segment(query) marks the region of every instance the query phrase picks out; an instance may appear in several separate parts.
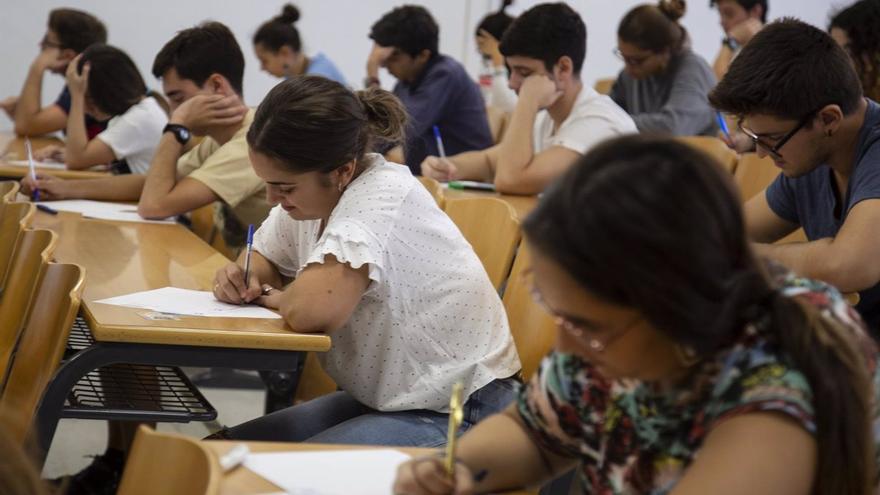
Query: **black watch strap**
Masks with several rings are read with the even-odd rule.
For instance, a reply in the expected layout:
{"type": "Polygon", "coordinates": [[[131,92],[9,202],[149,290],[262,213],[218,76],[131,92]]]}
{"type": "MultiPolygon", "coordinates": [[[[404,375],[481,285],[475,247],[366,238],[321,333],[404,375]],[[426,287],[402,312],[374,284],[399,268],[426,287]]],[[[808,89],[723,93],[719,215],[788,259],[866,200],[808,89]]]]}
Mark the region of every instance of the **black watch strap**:
{"type": "Polygon", "coordinates": [[[163,130],[163,134],[167,132],[171,132],[179,143],[183,145],[187,144],[191,137],[191,133],[189,129],[183,125],[175,124],[167,124],[163,130]]]}

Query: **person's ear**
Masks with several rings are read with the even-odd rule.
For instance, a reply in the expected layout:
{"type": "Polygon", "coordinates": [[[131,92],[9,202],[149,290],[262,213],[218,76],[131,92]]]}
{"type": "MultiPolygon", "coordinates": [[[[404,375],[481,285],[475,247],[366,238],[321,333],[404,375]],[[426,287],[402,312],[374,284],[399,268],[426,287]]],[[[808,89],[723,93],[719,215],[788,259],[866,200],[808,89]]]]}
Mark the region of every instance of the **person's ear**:
{"type": "Polygon", "coordinates": [[[59,53],[59,59],[68,62],[74,59],[79,54],[75,50],[68,48],[62,48],[59,53]]]}
{"type": "Polygon", "coordinates": [[[758,3],[751,8],[748,12],[749,16],[759,20],[763,19],[764,11],[763,6],[758,3]]]}
{"type": "Polygon", "coordinates": [[[204,86],[207,91],[212,94],[220,94],[226,96],[236,94],[234,90],[226,79],[226,78],[219,74],[215,73],[209,77],[204,86]]]}
{"type": "Polygon", "coordinates": [[[823,133],[829,137],[833,136],[839,128],[844,117],[841,107],[835,104],[831,104],[826,106],[820,110],[819,115],[823,133]]]}
{"type": "Polygon", "coordinates": [[[277,55],[282,57],[286,60],[291,60],[298,54],[292,48],[287,45],[283,45],[276,53],[277,55]]]}
{"type": "Polygon", "coordinates": [[[415,60],[420,63],[424,63],[428,61],[431,57],[432,53],[431,51],[427,49],[423,49],[418,55],[415,60]]]}
{"type": "Polygon", "coordinates": [[[341,185],[342,188],[346,187],[352,180],[356,167],[356,160],[351,160],[334,170],[333,172],[336,176],[336,183],[341,185]]]}
{"type": "Polygon", "coordinates": [[[558,81],[567,81],[571,79],[574,73],[574,67],[573,60],[568,56],[561,56],[558,60],[554,67],[554,78],[558,81]]]}

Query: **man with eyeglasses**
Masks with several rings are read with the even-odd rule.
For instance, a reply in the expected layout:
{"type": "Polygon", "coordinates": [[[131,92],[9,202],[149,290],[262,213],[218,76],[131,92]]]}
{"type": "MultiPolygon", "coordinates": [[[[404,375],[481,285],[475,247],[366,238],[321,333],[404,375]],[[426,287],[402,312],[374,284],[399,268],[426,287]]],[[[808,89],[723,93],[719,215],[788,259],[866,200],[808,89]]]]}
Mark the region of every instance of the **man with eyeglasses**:
{"type": "Polygon", "coordinates": [[[755,36],[731,65],[729,71],[710,96],[710,102],[719,109],[739,117],[741,131],[753,141],[760,156],[769,156],[782,172],[765,192],[748,201],[745,208],[747,229],[758,254],[778,261],[802,275],[831,283],[844,292],[858,292],[861,298],[857,306],[876,339],[880,334],[880,150],[880,105],[864,97],[859,80],[845,52],[822,30],[793,19],[771,23],[755,36]],[[771,244],[794,231],[802,226],[809,241],[800,243],[771,244]]]}
{"type": "MultiPolygon", "coordinates": [[[[103,23],[95,17],[79,10],[60,8],[51,11],[49,16],[47,30],[39,45],[40,51],[32,63],[20,95],[8,97],[0,102],[0,108],[14,121],[16,134],[29,136],[45,134],[65,129],[71,102],[70,95],[66,86],[53,105],[41,108],[43,75],[47,71],[64,76],[68,63],[89,46],[95,43],[106,43],[108,33],[103,23]]],[[[106,123],[97,121],[86,115],[86,126],[89,140],[106,128],[106,123]]]]}

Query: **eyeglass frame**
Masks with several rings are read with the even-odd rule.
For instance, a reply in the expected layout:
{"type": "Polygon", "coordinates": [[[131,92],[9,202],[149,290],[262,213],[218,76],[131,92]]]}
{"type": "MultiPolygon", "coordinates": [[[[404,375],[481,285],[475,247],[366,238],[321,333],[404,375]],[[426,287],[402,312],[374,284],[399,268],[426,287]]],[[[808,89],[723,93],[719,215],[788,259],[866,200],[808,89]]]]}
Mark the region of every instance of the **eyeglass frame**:
{"type": "Polygon", "coordinates": [[[637,58],[625,56],[621,51],[619,47],[615,47],[611,52],[619,59],[624,62],[624,64],[636,67],[643,65],[643,64],[657,53],[652,53],[646,56],[637,58]]]}
{"type": "Polygon", "coordinates": [[[644,319],[642,315],[638,315],[631,321],[625,325],[618,331],[609,336],[607,339],[602,339],[585,336],[589,331],[581,325],[574,322],[569,318],[552,309],[546,302],[541,294],[533,284],[529,289],[533,300],[545,311],[550,315],[556,326],[561,328],[574,337],[581,339],[586,339],[588,347],[593,351],[597,353],[602,353],[612,344],[617,341],[632,330],[636,325],[644,319]]]}
{"type": "Polygon", "coordinates": [[[752,141],[756,148],[759,146],[767,152],[773,158],[779,160],[783,158],[780,152],[781,148],[809,123],[813,120],[821,109],[821,108],[809,113],[803,117],[795,127],[780,138],[775,145],[771,145],[765,141],[753,131],[743,126],[743,119],[739,119],[737,125],[738,129],[752,141]]]}

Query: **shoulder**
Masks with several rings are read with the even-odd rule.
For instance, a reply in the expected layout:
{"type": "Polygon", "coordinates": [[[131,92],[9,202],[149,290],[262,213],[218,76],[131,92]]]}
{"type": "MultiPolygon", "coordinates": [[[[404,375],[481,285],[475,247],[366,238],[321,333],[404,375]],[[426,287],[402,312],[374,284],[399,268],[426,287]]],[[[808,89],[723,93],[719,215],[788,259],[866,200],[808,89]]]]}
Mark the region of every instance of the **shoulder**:
{"type": "Polygon", "coordinates": [[[700,55],[690,50],[688,50],[680,55],[676,72],[679,77],[696,77],[708,81],[714,86],[716,78],[712,69],[708,62],[700,55]]]}
{"type": "Polygon", "coordinates": [[[636,127],[629,114],[624,110],[612,99],[608,96],[597,93],[594,89],[584,86],[572,111],[569,117],[573,122],[584,121],[582,122],[600,121],[604,124],[612,123],[621,129],[636,132],[636,127]]]}

